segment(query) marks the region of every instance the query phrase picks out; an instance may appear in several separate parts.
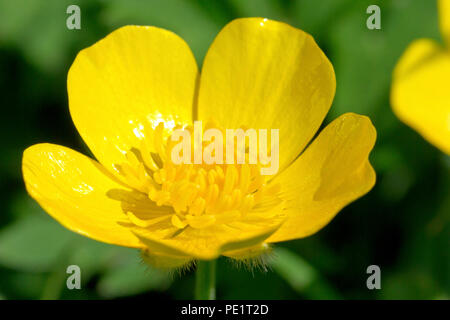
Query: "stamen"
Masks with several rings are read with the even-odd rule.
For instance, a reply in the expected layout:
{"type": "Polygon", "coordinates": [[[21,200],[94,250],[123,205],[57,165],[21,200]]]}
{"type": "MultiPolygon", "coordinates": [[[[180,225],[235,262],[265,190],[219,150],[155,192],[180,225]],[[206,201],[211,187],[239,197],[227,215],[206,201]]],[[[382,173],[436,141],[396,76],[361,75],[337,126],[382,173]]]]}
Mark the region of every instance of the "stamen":
{"type": "MultiPolygon", "coordinates": [[[[117,169],[131,187],[148,195],[148,199],[155,202],[157,206],[171,206],[175,213],[145,220],[139,218],[131,212],[127,213],[130,222],[137,226],[145,228],[157,223],[167,220],[171,225],[179,230],[183,230],[188,227],[199,229],[206,228],[216,224],[230,224],[234,228],[239,227],[239,221],[243,219],[250,221],[258,217],[266,220],[278,212],[272,210],[268,213],[260,208],[275,208],[282,202],[278,197],[280,186],[268,182],[266,176],[260,175],[261,164],[248,164],[248,148],[246,148],[246,163],[242,164],[207,164],[174,164],[171,160],[171,151],[176,144],[170,138],[171,133],[166,130],[162,121],[155,128],[149,127],[144,130],[145,137],[141,142],[139,148],[131,150],[125,154],[126,162],[116,165],[117,169]]],[[[212,123],[207,123],[204,128],[213,128],[212,123]]],[[[190,126],[183,129],[192,132],[193,128],[190,126]]],[[[173,129],[179,129],[184,127],[177,126],[173,129]]],[[[211,142],[204,142],[205,146],[211,142]]]]}

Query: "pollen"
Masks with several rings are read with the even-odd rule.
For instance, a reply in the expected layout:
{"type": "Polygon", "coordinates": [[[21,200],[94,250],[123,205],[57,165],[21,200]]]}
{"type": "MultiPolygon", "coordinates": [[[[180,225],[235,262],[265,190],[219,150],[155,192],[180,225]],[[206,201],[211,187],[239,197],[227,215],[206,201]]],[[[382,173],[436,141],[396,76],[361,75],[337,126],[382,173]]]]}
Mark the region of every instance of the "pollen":
{"type": "MultiPolygon", "coordinates": [[[[144,128],[144,136],[138,148],[133,148],[125,154],[125,162],[115,165],[117,170],[131,187],[140,192],[145,194],[158,206],[168,206],[173,208],[173,213],[148,220],[140,219],[131,212],[127,214],[131,223],[144,228],[167,219],[176,229],[183,229],[187,227],[198,229],[206,228],[218,224],[227,224],[245,219],[247,221],[256,221],[269,218],[266,208],[278,206],[282,202],[278,197],[281,188],[279,184],[270,184],[270,176],[261,175],[261,163],[251,164],[247,162],[230,164],[218,163],[207,164],[205,161],[199,164],[189,163],[175,164],[171,157],[173,148],[177,142],[172,141],[171,136],[174,129],[193,130],[192,126],[183,127],[179,125],[169,129],[161,122],[153,128],[144,128]]],[[[205,128],[212,127],[215,123],[207,122],[205,128]]],[[[207,146],[210,142],[202,142],[203,146],[207,146]]]]}

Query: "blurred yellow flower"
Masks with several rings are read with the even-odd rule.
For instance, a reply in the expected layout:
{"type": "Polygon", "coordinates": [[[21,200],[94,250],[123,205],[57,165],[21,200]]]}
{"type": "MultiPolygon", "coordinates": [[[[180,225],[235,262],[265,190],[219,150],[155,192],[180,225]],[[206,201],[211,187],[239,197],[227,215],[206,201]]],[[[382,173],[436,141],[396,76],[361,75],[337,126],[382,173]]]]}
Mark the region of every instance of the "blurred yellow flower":
{"type": "Polygon", "coordinates": [[[375,173],[367,158],[376,140],[376,131],[367,117],[354,114],[344,114],[330,124],[306,147],[317,131],[330,107],[335,93],[335,77],[332,65],[310,35],[283,23],[260,18],[247,18],[232,21],[218,35],[207,53],[200,76],[194,57],[186,43],[172,32],[154,27],[127,26],[119,29],[78,54],[68,74],[68,90],[70,113],[76,127],[98,162],[73,150],[53,144],[38,144],[26,149],[23,158],[23,174],[28,192],[53,217],[69,229],[91,238],[108,243],[141,249],[147,262],[160,267],[175,267],[196,259],[212,259],[222,255],[240,259],[256,256],[268,248],[270,243],[305,237],[316,232],[324,226],[347,204],[368,192],[375,184],[375,173]],[[257,165],[225,164],[221,165],[189,164],[174,165],[168,157],[169,137],[175,128],[188,128],[197,119],[216,122],[221,128],[279,128],[279,172],[273,176],[261,176],[257,165]]]}
{"type": "Polygon", "coordinates": [[[391,94],[391,104],[395,113],[401,120],[421,134],[424,138],[447,154],[450,154],[450,0],[440,0],[438,3],[441,33],[445,43],[445,47],[430,39],[417,39],[407,48],[394,69],[391,94]]]}

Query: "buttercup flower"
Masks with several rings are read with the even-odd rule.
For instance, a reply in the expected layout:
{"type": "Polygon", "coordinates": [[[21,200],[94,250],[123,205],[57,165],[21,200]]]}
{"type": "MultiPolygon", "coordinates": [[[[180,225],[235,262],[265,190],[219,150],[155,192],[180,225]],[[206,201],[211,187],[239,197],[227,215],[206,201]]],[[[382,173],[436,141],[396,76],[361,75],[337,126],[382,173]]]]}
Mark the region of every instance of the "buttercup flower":
{"type": "Polygon", "coordinates": [[[391,104],[395,113],[401,120],[421,134],[424,138],[447,154],[450,154],[450,92],[449,88],[450,82],[450,0],[439,0],[438,5],[440,16],[440,25],[441,33],[445,43],[445,47],[430,39],[422,39],[416,40],[409,46],[400,59],[394,70],[391,94],[391,104]]]}
{"type": "Polygon", "coordinates": [[[316,232],[324,226],[347,204],[368,192],[375,184],[375,173],[367,158],[376,138],[376,131],[367,117],[351,113],[343,115],[331,123],[310,143],[331,105],[335,92],[335,75],[332,65],[310,35],[283,23],[260,18],[247,18],[231,21],[218,35],[208,51],[200,74],[191,51],[183,40],[171,32],[154,27],[128,26],[119,29],[78,54],[68,73],[68,90],[70,113],[77,129],[97,160],[92,159],[68,148],[51,144],[40,144],[29,147],[23,155],[23,174],[28,192],[53,217],[69,229],[91,238],[111,244],[142,249],[144,258],[151,264],[162,267],[175,267],[196,259],[207,260],[223,255],[237,259],[245,259],[259,255],[272,243],[305,237],[316,232]],[[205,126],[216,126],[222,130],[240,128],[279,129],[279,169],[276,175],[261,175],[260,164],[173,164],[170,156],[173,145],[171,137],[175,129],[191,130],[194,120],[203,120],[205,126]]]}

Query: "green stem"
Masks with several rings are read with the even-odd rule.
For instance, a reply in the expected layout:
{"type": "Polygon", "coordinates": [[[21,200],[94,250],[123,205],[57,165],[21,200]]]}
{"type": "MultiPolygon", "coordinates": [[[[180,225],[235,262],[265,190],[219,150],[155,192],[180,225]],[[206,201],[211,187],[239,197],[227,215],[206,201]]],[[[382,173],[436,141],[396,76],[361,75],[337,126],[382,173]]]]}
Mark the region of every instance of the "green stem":
{"type": "Polygon", "coordinates": [[[215,300],[216,296],[215,281],[216,283],[216,260],[211,260],[205,261],[200,259],[197,263],[196,279],[195,290],[195,300],[215,300]]]}

